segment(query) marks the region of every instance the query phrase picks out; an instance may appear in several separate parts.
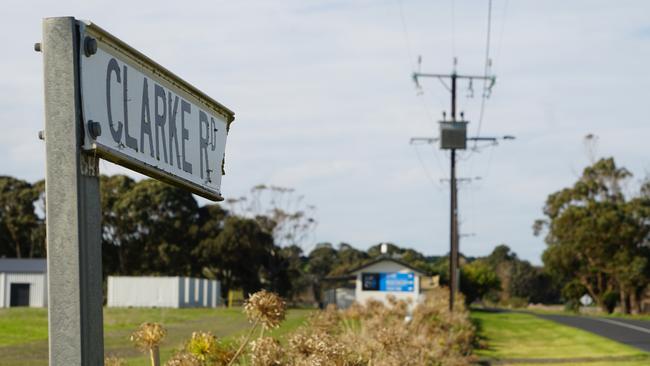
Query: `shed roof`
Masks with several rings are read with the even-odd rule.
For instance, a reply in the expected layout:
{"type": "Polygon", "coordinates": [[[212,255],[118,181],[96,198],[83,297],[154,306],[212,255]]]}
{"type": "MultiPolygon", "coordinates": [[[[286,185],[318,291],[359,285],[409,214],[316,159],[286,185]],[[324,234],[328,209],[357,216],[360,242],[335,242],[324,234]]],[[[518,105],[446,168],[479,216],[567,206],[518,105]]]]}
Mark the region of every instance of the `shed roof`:
{"type": "Polygon", "coordinates": [[[31,258],[27,259],[19,258],[0,258],[0,272],[9,273],[47,273],[47,264],[46,259],[42,258],[31,258]]]}
{"type": "Polygon", "coordinates": [[[402,266],[412,270],[417,273],[424,276],[428,275],[427,273],[420,270],[407,263],[387,255],[382,255],[362,265],[352,269],[347,273],[351,274],[378,263],[384,261],[388,261],[396,263],[402,266]]]}

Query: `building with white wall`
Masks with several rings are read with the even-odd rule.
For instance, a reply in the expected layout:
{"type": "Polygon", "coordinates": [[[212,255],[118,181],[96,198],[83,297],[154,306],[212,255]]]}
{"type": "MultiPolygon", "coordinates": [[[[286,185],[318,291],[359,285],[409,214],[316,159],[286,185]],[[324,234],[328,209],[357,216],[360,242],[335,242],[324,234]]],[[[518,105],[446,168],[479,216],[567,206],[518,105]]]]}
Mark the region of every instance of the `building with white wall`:
{"type": "Polygon", "coordinates": [[[220,294],[221,288],[219,281],[186,277],[144,277],[122,276],[108,276],[107,307],[164,307],[175,308],[198,307],[216,307],[223,304],[220,294]]]}
{"type": "Polygon", "coordinates": [[[0,308],[25,306],[32,307],[47,307],[47,268],[46,259],[0,258],[0,308]]]}
{"type": "Polygon", "coordinates": [[[405,300],[415,304],[421,296],[423,280],[428,278],[427,274],[400,260],[384,254],[348,272],[345,276],[331,277],[327,280],[338,282],[343,281],[347,283],[353,282],[352,286],[334,288],[326,291],[324,295],[324,305],[334,304],[339,308],[346,308],[356,301],[361,304],[365,304],[370,299],[381,301],[387,303],[388,297],[392,295],[397,299],[405,300]]]}
{"type": "Polygon", "coordinates": [[[421,277],[427,277],[425,273],[403,262],[393,258],[385,256],[381,256],[374,260],[350,271],[351,275],[355,276],[355,300],[363,305],[369,299],[378,300],[387,303],[387,296],[392,295],[398,299],[402,299],[415,304],[421,293],[421,277]]]}

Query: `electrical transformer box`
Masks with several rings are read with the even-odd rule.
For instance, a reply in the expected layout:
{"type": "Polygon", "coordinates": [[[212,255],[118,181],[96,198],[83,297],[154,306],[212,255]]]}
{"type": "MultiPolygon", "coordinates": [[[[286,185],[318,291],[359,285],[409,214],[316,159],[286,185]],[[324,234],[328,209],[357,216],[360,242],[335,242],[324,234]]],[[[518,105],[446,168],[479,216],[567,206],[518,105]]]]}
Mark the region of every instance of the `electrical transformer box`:
{"type": "Polygon", "coordinates": [[[467,131],[467,121],[440,121],[440,149],[466,149],[467,131]]]}

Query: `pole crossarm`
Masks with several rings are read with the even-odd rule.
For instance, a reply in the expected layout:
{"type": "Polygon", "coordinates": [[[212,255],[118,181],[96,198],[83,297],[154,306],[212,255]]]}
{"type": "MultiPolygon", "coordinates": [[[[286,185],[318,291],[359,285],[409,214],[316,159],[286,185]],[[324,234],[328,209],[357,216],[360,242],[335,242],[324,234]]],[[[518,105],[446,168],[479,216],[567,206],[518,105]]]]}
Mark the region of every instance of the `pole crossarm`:
{"type": "Polygon", "coordinates": [[[434,143],[440,140],[438,139],[440,138],[435,137],[414,137],[410,139],[410,144],[421,143],[434,143]]]}
{"type": "Polygon", "coordinates": [[[444,79],[450,79],[454,84],[456,79],[480,80],[484,80],[489,81],[489,85],[487,85],[486,89],[491,90],[496,82],[496,76],[492,75],[468,75],[456,74],[455,72],[451,74],[427,73],[418,72],[414,72],[412,75],[413,80],[419,88],[419,83],[418,78],[423,77],[437,78],[443,85],[447,90],[451,92],[454,87],[450,87],[445,83],[444,79]]]}
{"type": "Polygon", "coordinates": [[[420,77],[444,78],[449,79],[453,77],[457,79],[468,79],[485,80],[496,81],[496,76],[491,75],[487,76],[483,75],[473,75],[451,74],[445,74],[429,73],[413,72],[413,78],[416,79],[420,77]]]}

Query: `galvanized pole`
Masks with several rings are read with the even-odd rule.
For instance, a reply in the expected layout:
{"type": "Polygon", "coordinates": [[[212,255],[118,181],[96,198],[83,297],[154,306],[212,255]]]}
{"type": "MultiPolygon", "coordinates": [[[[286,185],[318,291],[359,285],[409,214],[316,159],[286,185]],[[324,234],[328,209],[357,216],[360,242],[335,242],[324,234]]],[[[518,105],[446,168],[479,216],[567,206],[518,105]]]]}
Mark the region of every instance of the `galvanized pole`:
{"type": "Polygon", "coordinates": [[[101,216],[97,159],[82,152],[80,148],[83,138],[83,132],[79,86],[78,33],[75,19],[69,16],[43,19],[43,36],[41,48],[44,62],[46,177],[47,238],[49,347],[49,366],[92,366],[103,365],[102,292],[101,216]]]}

